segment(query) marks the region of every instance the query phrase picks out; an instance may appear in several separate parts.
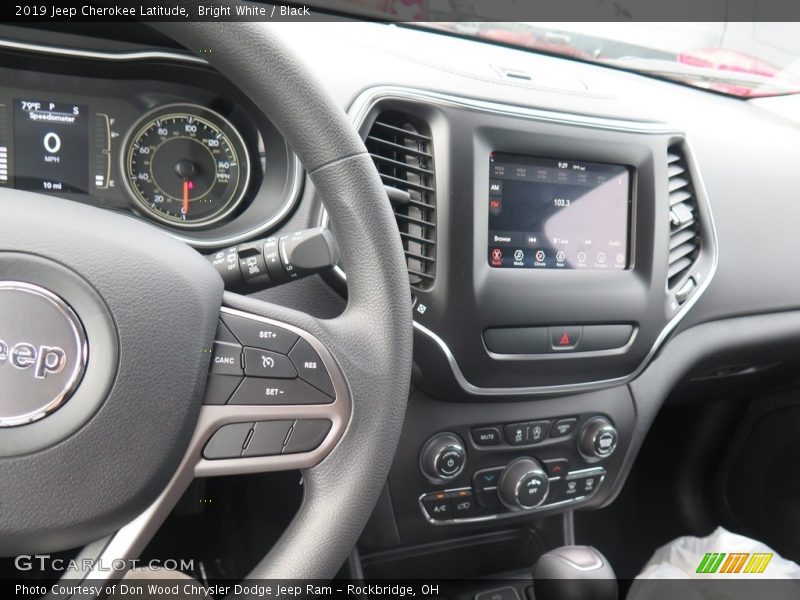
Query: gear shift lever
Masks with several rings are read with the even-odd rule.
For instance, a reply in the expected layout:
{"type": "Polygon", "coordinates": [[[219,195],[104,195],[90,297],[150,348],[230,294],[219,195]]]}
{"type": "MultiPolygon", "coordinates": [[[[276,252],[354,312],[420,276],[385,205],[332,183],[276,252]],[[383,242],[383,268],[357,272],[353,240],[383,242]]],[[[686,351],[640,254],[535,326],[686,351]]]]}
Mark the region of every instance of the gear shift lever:
{"type": "Polygon", "coordinates": [[[618,600],[617,581],[613,570],[603,555],[591,546],[563,546],[546,553],[540,557],[533,569],[534,596],[536,600],[618,600]]]}

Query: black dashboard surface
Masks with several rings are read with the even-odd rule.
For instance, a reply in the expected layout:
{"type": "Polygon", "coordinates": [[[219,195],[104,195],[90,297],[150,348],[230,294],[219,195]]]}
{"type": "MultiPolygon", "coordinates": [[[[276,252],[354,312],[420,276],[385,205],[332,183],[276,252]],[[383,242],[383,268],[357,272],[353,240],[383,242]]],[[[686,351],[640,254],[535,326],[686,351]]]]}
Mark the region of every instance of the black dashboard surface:
{"type": "MultiPolygon", "coordinates": [[[[800,258],[800,249],[784,224],[793,221],[800,208],[790,195],[793,167],[800,155],[797,125],[750,103],[610,69],[394,26],[370,23],[316,24],[295,28],[285,38],[346,109],[354,110],[354,103],[364,90],[381,86],[427,91],[435,80],[435,92],[505,105],[587,118],[614,119],[637,127],[646,122],[681,133],[692,146],[697,170],[707,191],[720,248],[719,263],[713,282],[677,329],[729,316],[795,309],[800,303],[797,279],[786,276],[800,258]],[[537,74],[530,81],[510,80],[497,73],[500,66],[537,74]],[[753,236],[753,217],[758,216],[759,243],[741,243],[753,236]],[[358,56],[358,70],[343,68],[358,56]]],[[[184,65],[134,62],[123,72],[112,64],[5,47],[0,57],[7,67],[35,67],[36,78],[19,70],[6,71],[8,84],[27,86],[50,98],[68,98],[78,92],[76,103],[101,100],[119,113],[119,136],[146,107],[178,98],[206,104],[216,102],[252,135],[278,136],[265,119],[218,76],[203,70],[201,62],[184,65]],[[154,72],[177,76],[152,78],[154,72]],[[80,78],[91,74],[90,85],[80,78]]],[[[50,33],[53,46],[114,53],[154,49],[102,38],[50,33]]],[[[38,44],[43,38],[37,30],[3,27],[2,36],[13,44],[38,44]]],[[[299,226],[315,225],[317,205],[311,188],[302,198],[299,226]]],[[[118,190],[94,191],[90,200],[116,208],[131,207],[118,190]]],[[[287,198],[274,191],[253,204],[271,204],[273,214],[287,198]]],[[[285,148],[270,164],[291,172],[291,156],[285,148]]],[[[241,223],[224,225],[221,234],[242,232],[241,223]]],[[[286,195],[289,177],[284,176],[280,190],[286,195]]],[[[267,145],[267,151],[281,143],[267,145]]]]}
{"type": "MultiPolygon", "coordinates": [[[[382,109],[416,111],[430,126],[433,154],[435,170],[438,219],[435,284],[412,288],[416,320],[414,384],[419,388],[409,406],[409,419],[418,429],[404,433],[391,482],[401,503],[395,518],[419,541],[447,538],[446,531],[433,534],[418,512],[418,494],[432,491],[418,472],[419,445],[429,436],[457,425],[465,439],[472,426],[575,415],[582,419],[606,410],[620,427],[621,451],[611,462],[603,493],[592,500],[592,508],[613,501],[662,402],[693,366],[716,355],[733,361],[767,349],[778,356],[799,339],[800,279],[794,276],[800,255],[793,224],[800,221],[800,207],[794,189],[800,153],[800,126],[760,105],[620,71],[402,27],[372,23],[317,23],[277,30],[349,114],[365,139],[382,109]],[[624,165],[632,170],[631,254],[619,272],[573,273],[556,269],[491,269],[487,252],[489,214],[482,204],[489,189],[488,155],[493,151],[624,165]],[[686,310],[670,305],[677,291],[667,285],[671,155],[678,147],[699,203],[706,243],[714,250],[698,268],[704,284],[686,310]],[[494,328],[562,326],[629,325],[637,334],[623,352],[580,357],[510,356],[488,351],[482,332],[494,328]],[[503,77],[508,70],[532,74],[528,81],[503,77]],[[606,380],[601,390],[569,386],[606,380]],[[475,293],[488,282],[487,294],[475,293]]],[[[256,107],[200,61],[157,56],[129,61],[122,72],[114,59],[78,53],[169,52],[176,50],[112,41],[84,25],[88,37],[0,27],[0,68],[5,78],[0,92],[13,101],[34,90],[37,97],[118,115],[120,139],[149,108],[174,101],[211,105],[242,129],[265,182],[276,181],[274,188],[255,185],[246,199],[248,209],[221,226],[189,238],[196,245],[212,249],[227,240],[310,227],[324,221],[324,210],[312,185],[303,183],[291,152],[269,121],[269,107],[256,107]],[[63,51],[37,47],[45,38],[63,51]]],[[[260,298],[329,318],[343,309],[344,279],[334,273],[259,294],[260,298]]],[[[125,211],[132,205],[117,191],[93,191],[89,198],[67,197],[125,211]]],[[[561,453],[561,442],[547,442],[544,453],[561,453]]],[[[494,455],[510,459],[516,454],[504,447],[494,455]]]]}

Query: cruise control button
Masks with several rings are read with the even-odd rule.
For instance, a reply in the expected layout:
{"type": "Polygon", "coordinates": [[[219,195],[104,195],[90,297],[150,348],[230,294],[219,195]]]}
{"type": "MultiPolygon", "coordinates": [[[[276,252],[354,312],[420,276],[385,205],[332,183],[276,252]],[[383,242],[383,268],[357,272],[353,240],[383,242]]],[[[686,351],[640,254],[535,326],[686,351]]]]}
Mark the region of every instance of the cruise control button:
{"type": "Polygon", "coordinates": [[[221,313],[221,319],[236,337],[242,345],[264,349],[284,354],[288,353],[299,337],[298,335],[284,328],[271,324],[226,313],[221,313]]]}
{"type": "Polygon", "coordinates": [[[472,430],[471,433],[472,438],[475,444],[483,446],[498,445],[502,441],[500,432],[497,427],[484,427],[482,428],[477,428],[472,430]]]}
{"type": "Polygon", "coordinates": [[[246,445],[241,455],[243,457],[250,457],[276,455],[281,453],[288,433],[293,423],[293,420],[283,420],[279,421],[270,421],[256,422],[253,429],[253,433],[246,445]]]}
{"type": "Polygon", "coordinates": [[[574,432],[577,422],[577,418],[563,418],[565,419],[560,419],[555,422],[550,433],[550,437],[565,437],[570,435],[574,432]]]}
{"type": "Polygon", "coordinates": [[[287,443],[283,450],[283,454],[306,452],[316,449],[324,440],[331,428],[332,424],[330,420],[324,419],[306,419],[296,421],[290,435],[287,443]]]}
{"type": "Polygon", "coordinates": [[[583,326],[558,326],[556,327],[549,327],[550,348],[550,352],[565,352],[577,350],[581,339],[583,326]]]}
{"type": "Polygon", "coordinates": [[[228,404],[241,405],[256,405],[329,404],[333,402],[331,398],[316,388],[299,379],[274,379],[246,377],[237,389],[228,404]]]}
{"type": "Polygon", "coordinates": [[[335,391],[329,375],[319,355],[309,342],[301,338],[297,342],[291,350],[289,356],[297,371],[299,377],[332,397],[335,397],[335,391]]]}
{"type": "Polygon", "coordinates": [[[445,493],[436,493],[434,494],[429,494],[422,499],[422,503],[429,517],[436,520],[444,520],[452,518],[452,505],[450,500],[445,493]]]}
{"type": "Polygon", "coordinates": [[[291,379],[297,377],[297,373],[291,361],[284,355],[261,349],[248,347],[244,349],[244,362],[245,366],[244,371],[246,376],[261,377],[270,377],[291,379]]]}
{"type": "Polygon", "coordinates": [[[218,375],[210,375],[207,382],[204,400],[204,404],[211,405],[222,405],[226,404],[231,396],[243,379],[241,376],[218,375]]]}
{"type": "Polygon", "coordinates": [[[242,375],[241,358],[242,347],[237,344],[233,344],[221,342],[215,342],[213,346],[210,372],[213,374],[226,375],[242,375]]]}
{"type": "Polygon", "coordinates": [[[225,425],[217,430],[206,445],[203,451],[204,458],[211,459],[237,458],[241,455],[244,445],[253,426],[252,422],[246,423],[238,423],[225,425]]]}

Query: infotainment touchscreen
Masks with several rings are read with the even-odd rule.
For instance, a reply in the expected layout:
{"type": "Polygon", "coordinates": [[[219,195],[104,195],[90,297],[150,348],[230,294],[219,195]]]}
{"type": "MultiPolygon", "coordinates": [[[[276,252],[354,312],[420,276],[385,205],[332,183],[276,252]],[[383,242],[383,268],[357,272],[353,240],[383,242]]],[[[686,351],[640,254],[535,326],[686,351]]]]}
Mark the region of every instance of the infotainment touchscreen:
{"type": "Polygon", "coordinates": [[[488,196],[489,227],[488,246],[488,262],[491,267],[504,268],[619,270],[629,268],[629,254],[631,209],[630,170],[624,166],[556,158],[544,158],[495,153],[490,154],[490,172],[488,196]]]}

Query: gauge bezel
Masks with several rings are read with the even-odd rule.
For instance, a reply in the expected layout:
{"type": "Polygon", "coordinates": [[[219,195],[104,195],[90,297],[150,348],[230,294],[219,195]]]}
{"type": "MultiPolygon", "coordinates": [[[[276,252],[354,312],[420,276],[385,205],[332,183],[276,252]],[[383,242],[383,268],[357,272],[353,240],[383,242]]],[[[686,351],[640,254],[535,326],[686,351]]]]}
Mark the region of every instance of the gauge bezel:
{"type": "Polygon", "coordinates": [[[200,229],[224,220],[240,206],[250,185],[251,164],[249,151],[242,135],[231,121],[218,112],[202,105],[190,103],[172,103],[154,107],[143,114],[129,129],[124,138],[120,154],[120,172],[125,190],[135,210],[147,218],[176,229],[200,229]],[[221,210],[204,219],[189,222],[173,219],[152,208],[130,182],[127,164],[131,142],[144,132],[145,126],[153,120],[154,116],[163,113],[165,117],[173,113],[193,116],[209,121],[229,138],[234,150],[242,155],[238,160],[240,168],[238,190],[221,210]]]}

